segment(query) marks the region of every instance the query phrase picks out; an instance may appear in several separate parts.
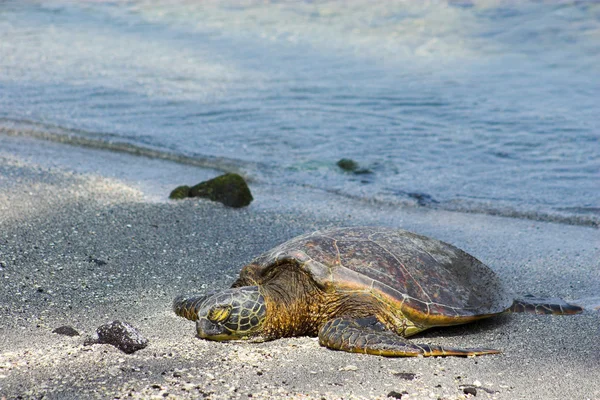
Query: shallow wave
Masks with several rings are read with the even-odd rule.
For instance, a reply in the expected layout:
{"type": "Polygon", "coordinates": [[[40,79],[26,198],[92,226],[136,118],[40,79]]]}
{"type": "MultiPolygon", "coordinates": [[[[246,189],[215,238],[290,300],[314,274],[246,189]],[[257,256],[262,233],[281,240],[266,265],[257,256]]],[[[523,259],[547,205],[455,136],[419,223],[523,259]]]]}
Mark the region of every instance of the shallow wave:
{"type": "Polygon", "coordinates": [[[368,184],[371,174],[365,174],[359,181],[355,179],[343,188],[328,187],[329,180],[326,175],[319,183],[314,180],[304,181],[291,168],[274,175],[271,165],[227,158],[196,155],[184,155],[158,148],[142,146],[124,141],[122,136],[112,136],[112,140],[108,140],[108,135],[39,124],[28,121],[21,121],[0,119],[0,134],[15,136],[24,136],[82,147],[86,147],[130,154],[137,156],[166,160],[178,163],[225,172],[235,172],[240,174],[252,183],[278,185],[291,189],[304,187],[321,190],[332,195],[355,199],[366,204],[433,208],[459,212],[476,213],[557,223],[595,227],[600,227],[600,208],[588,207],[563,208],[550,211],[525,207],[520,209],[511,204],[498,200],[492,202],[484,200],[478,201],[472,199],[458,198],[440,201],[431,194],[399,190],[393,190],[393,196],[383,193],[363,193],[351,190],[357,186],[368,184]]]}
{"type": "Polygon", "coordinates": [[[122,135],[112,135],[86,132],[79,130],[68,129],[57,126],[44,125],[28,121],[0,119],[0,134],[15,136],[24,136],[77,146],[99,149],[145,157],[166,160],[193,166],[227,172],[234,172],[244,176],[248,180],[252,182],[254,177],[247,175],[248,170],[259,168],[258,164],[220,157],[202,156],[198,155],[188,156],[171,152],[161,149],[143,146],[125,141],[122,135]]]}
{"type": "Polygon", "coordinates": [[[46,139],[176,161],[203,167],[242,172],[254,180],[273,185],[308,185],[369,201],[380,201],[590,225],[598,224],[600,158],[598,127],[600,7],[597,2],[481,1],[385,1],[265,2],[260,0],[205,2],[178,0],[166,3],[154,0],[100,1],[0,1],[0,115],[7,127],[19,120],[39,136],[54,134],[46,139]],[[341,172],[334,163],[341,158],[352,158],[374,174],[357,176],[341,172]]]}

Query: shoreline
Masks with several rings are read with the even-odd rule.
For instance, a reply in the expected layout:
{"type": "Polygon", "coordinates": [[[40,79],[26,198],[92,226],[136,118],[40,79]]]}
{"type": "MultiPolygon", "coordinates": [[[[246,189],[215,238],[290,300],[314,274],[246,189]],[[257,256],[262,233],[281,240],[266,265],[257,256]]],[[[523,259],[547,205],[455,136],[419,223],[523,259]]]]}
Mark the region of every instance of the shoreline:
{"type": "MultiPolygon", "coordinates": [[[[22,141],[45,142],[52,146],[57,144],[74,148],[79,152],[85,152],[114,157],[117,155],[126,157],[128,156],[147,160],[146,166],[152,164],[152,160],[165,161],[167,165],[174,166],[174,170],[185,171],[191,174],[197,174],[201,171],[212,171],[213,175],[228,172],[234,172],[244,176],[248,182],[260,185],[269,185],[264,180],[248,174],[247,169],[258,170],[260,163],[208,156],[188,156],[128,143],[124,141],[110,141],[93,137],[84,137],[80,131],[73,131],[58,127],[47,127],[36,123],[5,121],[13,123],[13,126],[0,126],[0,142],[6,142],[15,137],[15,142],[22,141]]],[[[600,228],[600,217],[584,207],[579,208],[583,211],[578,214],[565,214],[558,210],[550,212],[522,206],[518,208],[503,201],[497,201],[492,205],[485,201],[478,202],[464,198],[458,198],[440,203],[425,193],[405,193],[405,197],[401,197],[393,199],[376,196],[367,198],[338,189],[330,189],[297,182],[289,185],[290,189],[295,188],[317,192],[321,192],[326,196],[333,196],[383,207],[413,207],[434,210],[504,217],[579,226],[600,228]]],[[[135,173],[129,173],[129,179],[138,181],[142,175],[146,181],[150,180],[149,174],[138,169],[135,173]]],[[[177,181],[174,176],[172,180],[162,180],[169,183],[177,181]]],[[[68,160],[63,160],[62,164],[73,164],[68,160]]],[[[98,164],[94,164],[94,168],[103,168],[98,164]]],[[[115,174],[112,169],[108,174],[115,174]]],[[[46,156],[45,164],[49,162],[46,156]]]]}
{"type": "Polygon", "coordinates": [[[214,343],[195,338],[194,324],[175,316],[170,309],[174,296],[230,286],[243,263],[297,234],[330,226],[353,225],[377,225],[396,226],[447,241],[467,251],[491,267],[516,295],[556,296],[571,299],[597,297],[600,289],[600,231],[590,227],[412,207],[373,206],[346,197],[332,200],[329,194],[303,187],[290,194],[268,185],[250,184],[255,200],[247,209],[235,210],[203,200],[168,201],[165,189],[189,179],[200,181],[216,172],[156,160],[20,138],[14,147],[0,146],[0,278],[4,285],[0,300],[0,397],[89,398],[250,398],[386,398],[390,392],[408,392],[402,398],[466,398],[464,387],[475,387],[479,399],[600,398],[600,344],[597,339],[600,313],[590,310],[573,317],[506,315],[468,325],[430,330],[412,340],[457,347],[495,347],[503,351],[502,355],[471,358],[392,359],[331,351],[320,347],[313,338],[292,338],[263,343],[214,343]],[[151,341],[148,347],[129,356],[108,345],[83,346],[84,337],[111,320],[129,321],[151,341]],[[58,326],[71,325],[83,335],[72,338],[51,333],[58,326]],[[164,171],[163,176],[148,175],[148,171],[164,171]]]}

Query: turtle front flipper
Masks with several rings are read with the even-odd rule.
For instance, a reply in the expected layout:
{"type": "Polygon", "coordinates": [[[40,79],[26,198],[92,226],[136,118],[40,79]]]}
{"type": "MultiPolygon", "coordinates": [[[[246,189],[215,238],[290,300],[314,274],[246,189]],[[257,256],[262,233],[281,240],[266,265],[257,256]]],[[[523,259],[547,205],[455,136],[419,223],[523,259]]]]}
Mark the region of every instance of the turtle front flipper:
{"type": "Polygon", "coordinates": [[[331,349],[390,357],[431,356],[471,356],[501,353],[497,350],[480,348],[468,349],[449,348],[422,344],[412,344],[403,341],[401,337],[388,330],[378,329],[373,323],[374,317],[357,319],[343,318],[335,318],[325,323],[319,332],[319,340],[320,344],[331,349]]]}
{"type": "Polygon", "coordinates": [[[508,311],[513,312],[520,312],[536,314],[543,314],[566,315],[577,314],[582,312],[583,308],[577,305],[568,303],[559,298],[540,298],[532,296],[527,296],[515,300],[508,311]]]}

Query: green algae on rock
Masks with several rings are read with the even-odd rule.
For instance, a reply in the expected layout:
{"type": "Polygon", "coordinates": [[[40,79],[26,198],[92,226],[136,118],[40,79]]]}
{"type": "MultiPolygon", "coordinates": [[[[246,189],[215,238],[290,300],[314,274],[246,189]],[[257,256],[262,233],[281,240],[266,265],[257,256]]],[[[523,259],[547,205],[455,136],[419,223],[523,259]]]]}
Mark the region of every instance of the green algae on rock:
{"type": "Polygon", "coordinates": [[[232,173],[228,173],[200,183],[192,187],[184,186],[178,187],[171,192],[170,199],[181,199],[187,197],[201,197],[220,202],[227,206],[237,208],[249,205],[253,199],[252,195],[248,186],[244,179],[238,174],[232,173]]]}
{"type": "Polygon", "coordinates": [[[170,193],[169,198],[172,199],[183,199],[189,197],[190,197],[190,187],[185,185],[176,188],[170,193]]]}

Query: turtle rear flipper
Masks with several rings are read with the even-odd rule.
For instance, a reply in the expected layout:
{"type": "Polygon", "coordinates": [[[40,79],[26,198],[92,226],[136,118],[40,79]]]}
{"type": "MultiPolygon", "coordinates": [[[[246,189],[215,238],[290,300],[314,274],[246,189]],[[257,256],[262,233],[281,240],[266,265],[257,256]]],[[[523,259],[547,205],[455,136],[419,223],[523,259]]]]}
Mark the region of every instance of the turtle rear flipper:
{"type": "Polygon", "coordinates": [[[468,349],[449,348],[422,344],[413,344],[402,341],[401,337],[390,331],[382,329],[374,324],[375,317],[371,318],[354,319],[346,318],[335,318],[325,323],[319,332],[319,340],[320,344],[331,349],[357,353],[371,354],[390,357],[443,356],[471,356],[501,353],[497,350],[480,348],[468,349]]]}
{"type": "Polygon", "coordinates": [[[583,308],[577,305],[568,303],[559,298],[540,298],[532,296],[527,296],[515,300],[508,311],[513,312],[520,312],[536,314],[543,314],[566,315],[577,314],[582,312],[583,308]]]}

